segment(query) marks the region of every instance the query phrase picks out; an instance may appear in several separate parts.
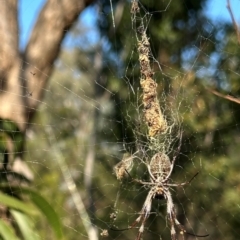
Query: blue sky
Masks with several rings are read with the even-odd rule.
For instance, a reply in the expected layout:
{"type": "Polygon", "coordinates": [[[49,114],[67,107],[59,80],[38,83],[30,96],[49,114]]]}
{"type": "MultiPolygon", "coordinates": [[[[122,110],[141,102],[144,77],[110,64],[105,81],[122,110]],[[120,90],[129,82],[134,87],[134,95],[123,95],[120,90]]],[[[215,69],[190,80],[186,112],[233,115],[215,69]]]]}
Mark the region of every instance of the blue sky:
{"type": "MultiPolygon", "coordinates": [[[[231,20],[229,12],[226,7],[227,5],[227,0],[209,0],[207,5],[206,8],[206,14],[211,17],[211,18],[217,22],[220,21],[226,21],[231,22],[231,20]]],[[[230,5],[231,5],[234,16],[237,22],[240,23],[240,0],[230,0],[230,5]]]]}
{"type": "MultiPolygon", "coordinates": [[[[45,4],[46,0],[22,0],[20,1],[19,2],[19,9],[20,31],[20,47],[22,50],[25,46],[35,22],[36,18],[37,15],[38,17],[39,12],[44,4],[45,4]]],[[[228,0],[209,0],[206,6],[206,14],[213,19],[216,24],[219,22],[226,21],[231,21],[229,13],[226,7],[226,1],[228,0]]],[[[230,0],[234,15],[236,19],[240,26],[240,0],[230,0]]],[[[90,11],[86,11],[83,17],[84,18],[89,20],[90,15],[90,11]]],[[[180,2],[179,0],[179,4],[181,4],[180,2]]]]}
{"type": "Polygon", "coordinates": [[[43,0],[20,0],[19,3],[19,12],[20,32],[20,47],[21,49],[25,47],[26,43],[32,28],[33,28],[36,18],[42,7],[45,3],[47,1],[43,0]]]}

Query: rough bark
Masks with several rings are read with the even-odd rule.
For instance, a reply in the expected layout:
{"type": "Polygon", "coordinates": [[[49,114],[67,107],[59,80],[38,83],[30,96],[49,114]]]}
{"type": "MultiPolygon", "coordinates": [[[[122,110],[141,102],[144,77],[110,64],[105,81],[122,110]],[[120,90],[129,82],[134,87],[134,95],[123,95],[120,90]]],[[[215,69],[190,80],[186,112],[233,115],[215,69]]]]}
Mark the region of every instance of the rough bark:
{"type": "MultiPolygon", "coordinates": [[[[22,159],[24,145],[25,133],[38,107],[42,100],[46,86],[54,66],[54,62],[58,56],[61,46],[62,40],[81,12],[95,0],[48,0],[39,15],[36,23],[31,35],[25,51],[21,54],[18,47],[18,0],[2,0],[0,10],[0,34],[1,38],[0,51],[0,127],[7,142],[4,152],[4,161],[0,166],[0,170],[4,169],[4,173],[10,184],[14,184],[15,178],[9,178],[18,174],[29,180],[33,179],[32,173],[22,159]],[[12,122],[17,130],[11,136],[12,122]],[[16,135],[20,140],[20,148],[16,139],[16,135]]],[[[87,213],[80,196],[75,189],[73,198],[77,208],[80,210],[83,221],[90,239],[98,239],[97,235],[97,231],[90,220],[86,223],[87,213]]],[[[2,219],[7,210],[0,207],[0,215],[2,219]]]]}
{"type": "MultiPolygon", "coordinates": [[[[54,62],[59,55],[62,40],[70,28],[77,19],[79,15],[87,6],[91,4],[95,0],[48,0],[39,15],[36,23],[31,35],[25,51],[21,54],[18,48],[18,38],[19,34],[18,25],[18,0],[5,0],[1,2],[0,13],[0,34],[1,38],[0,51],[0,120],[14,123],[22,133],[24,140],[24,135],[27,128],[35,113],[37,108],[43,97],[46,86],[54,66],[54,62]]],[[[22,157],[24,144],[22,144],[22,149],[16,149],[19,153],[15,155],[14,159],[17,160],[9,163],[13,170],[26,176],[31,180],[32,176],[24,163],[18,164],[22,157]]],[[[11,152],[8,148],[7,152],[11,152]]]]}
{"type": "Polygon", "coordinates": [[[1,104],[0,113],[0,118],[11,120],[16,123],[21,131],[25,131],[35,112],[43,96],[46,85],[53,68],[53,64],[59,53],[62,41],[68,30],[76,20],[80,13],[90,4],[95,0],[51,0],[47,1],[40,14],[33,30],[25,51],[21,55],[18,49],[18,45],[17,0],[1,1],[0,16],[1,16],[0,25],[1,42],[0,47],[0,100],[1,104]]]}

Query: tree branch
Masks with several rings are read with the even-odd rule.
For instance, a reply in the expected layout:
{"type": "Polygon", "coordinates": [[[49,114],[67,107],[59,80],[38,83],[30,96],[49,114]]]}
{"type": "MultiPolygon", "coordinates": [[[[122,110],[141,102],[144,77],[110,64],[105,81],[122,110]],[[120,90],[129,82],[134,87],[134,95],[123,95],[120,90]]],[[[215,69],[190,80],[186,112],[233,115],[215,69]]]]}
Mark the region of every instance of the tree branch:
{"type": "Polygon", "coordinates": [[[222,94],[219,92],[215,90],[211,89],[208,88],[207,90],[214,94],[215,94],[215,95],[228,100],[236,103],[240,104],[240,99],[238,98],[236,98],[230,95],[226,95],[222,94]]]}
{"type": "Polygon", "coordinates": [[[5,0],[1,2],[0,13],[1,18],[0,25],[0,34],[1,38],[0,51],[0,102],[5,103],[1,105],[0,116],[1,119],[7,119],[15,122],[21,131],[25,131],[43,97],[43,93],[52,70],[54,62],[59,54],[62,41],[68,30],[77,19],[78,15],[95,0],[48,0],[41,12],[39,16],[25,51],[21,60],[18,48],[18,35],[17,0],[5,0]]]}
{"type": "Polygon", "coordinates": [[[21,84],[19,80],[19,73],[21,70],[21,64],[20,55],[18,49],[18,12],[17,14],[18,6],[18,0],[9,0],[7,1],[1,1],[0,12],[1,19],[0,20],[0,34],[1,38],[0,51],[0,100],[1,104],[0,115],[0,119],[6,119],[14,121],[18,124],[19,129],[24,130],[24,124],[26,126],[25,111],[21,97],[21,84]]]}
{"type": "MultiPolygon", "coordinates": [[[[18,24],[17,11],[18,5],[17,0],[10,0],[6,1],[1,1],[0,14],[1,18],[0,25],[0,34],[1,38],[0,51],[0,73],[1,79],[5,78],[8,74],[9,69],[13,66],[15,61],[18,56],[19,58],[18,47],[18,24]]],[[[3,88],[3,86],[1,83],[1,88],[3,88]]]]}
{"type": "Polygon", "coordinates": [[[32,117],[39,102],[42,97],[45,86],[53,68],[53,64],[60,51],[61,43],[68,30],[76,20],[79,15],[90,3],[94,2],[94,0],[55,0],[49,0],[43,8],[39,16],[28,43],[24,56],[25,75],[23,79],[27,79],[26,84],[25,83],[28,92],[34,91],[34,97],[29,99],[29,108],[30,118],[32,117]]]}
{"type": "Polygon", "coordinates": [[[238,26],[236,22],[231,8],[230,1],[231,0],[227,0],[227,8],[230,14],[234,27],[237,37],[239,45],[240,43],[240,35],[238,26]]]}

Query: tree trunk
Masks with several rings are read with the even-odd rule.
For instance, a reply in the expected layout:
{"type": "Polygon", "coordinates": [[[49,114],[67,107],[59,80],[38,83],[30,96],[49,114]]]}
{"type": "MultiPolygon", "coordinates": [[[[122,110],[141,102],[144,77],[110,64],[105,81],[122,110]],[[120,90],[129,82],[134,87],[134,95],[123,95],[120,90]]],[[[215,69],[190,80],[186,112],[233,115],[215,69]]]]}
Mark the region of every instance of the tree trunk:
{"type": "Polygon", "coordinates": [[[24,144],[24,134],[36,111],[43,97],[49,77],[53,69],[55,59],[57,58],[60,50],[62,40],[72,25],[77,19],[79,15],[87,6],[91,4],[95,0],[48,0],[42,10],[35,25],[25,51],[20,53],[18,47],[18,38],[19,34],[17,18],[18,20],[18,0],[5,0],[1,2],[0,13],[1,18],[0,23],[0,33],[1,37],[0,52],[0,101],[1,105],[0,112],[0,120],[5,122],[12,123],[17,127],[22,135],[22,141],[21,148],[15,151],[14,159],[17,160],[18,164],[10,163],[15,171],[27,176],[28,178],[32,178],[23,162],[19,165],[19,158],[21,163],[24,144]]]}

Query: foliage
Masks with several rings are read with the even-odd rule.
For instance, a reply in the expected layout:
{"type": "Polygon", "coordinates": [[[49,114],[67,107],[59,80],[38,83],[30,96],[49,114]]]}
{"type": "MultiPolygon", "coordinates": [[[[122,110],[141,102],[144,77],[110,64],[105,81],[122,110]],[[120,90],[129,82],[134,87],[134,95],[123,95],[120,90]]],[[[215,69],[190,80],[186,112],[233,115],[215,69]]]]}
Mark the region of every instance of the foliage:
{"type": "MultiPolygon", "coordinates": [[[[108,229],[111,238],[126,239],[133,239],[137,233],[138,229],[119,232],[109,231],[112,225],[125,229],[136,217],[146,196],[146,190],[126,179],[120,183],[112,173],[113,166],[120,160],[124,150],[134,153],[139,136],[136,129],[142,116],[138,92],[140,73],[136,46],[135,34],[130,21],[130,6],[126,4],[119,24],[114,30],[109,5],[109,0],[101,1],[100,9],[101,15],[98,20],[98,29],[103,45],[108,47],[81,45],[71,51],[63,51],[56,64],[56,68],[49,87],[46,92],[44,101],[35,119],[35,124],[27,131],[28,139],[26,160],[38,175],[35,182],[39,192],[47,197],[61,217],[67,239],[86,238],[86,233],[59,172],[59,161],[57,156],[62,155],[66,160],[92,221],[100,230],[108,229]],[[92,179],[91,194],[86,192],[85,169],[88,151],[95,148],[96,158],[92,179]],[[102,64],[100,78],[97,78],[93,62],[96,54],[102,55],[102,64]],[[113,213],[117,215],[116,221],[109,217],[113,213]],[[93,134],[97,138],[92,141],[93,134]]],[[[206,1],[186,0],[183,5],[176,1],[156,1],[141,1],[141,12],[150,40],[152,52],[152,66],[155,72],[154,76],[157,82],[161,106],[166,113],[170,108],[177,110],[181,120],[181,126],[184,131],[180,157],[178,157],[172,180],[180,183],[191,178],[198,170],[200,173],[190,186],[183,189],[179,188],[172,194],[177,207],[178,219],[190,230],[198,232],[207,231],[210,235],[210,239],[237,239],[240,233],[231,229],[238,229],[240,212],[238,202],[240,177],[238,173],[240,166],[238,159],[239,151],[239,105],[227,101],[211,94],[205,87],[213,87],[239,96],[238,74],[239,62],[237,42],[235,34],[228,25],[215,26],[201,10],[206,1]],[[210,61],[215,57],[216,61],[210,61]]],[[[148,220],[144,238],[158,238],[169,239],[169,230],[166,226],[164,199],[152,202],[155,213],[148,220]]],[[[28,215],[23,214],[21,204],[15,203],[18,207],[12,208],[11,213],[17,222],[22,232],[29,231],[30,227],[21,226],[21,222],[29,223],[28,215]],[[24,221],[18,220],[25,217],[24,221]]],[[[52,215],[44,213],[57,233],[60,234],[58,219],[53,225],[52,215]]],[[[131,175],[145,177],[141,165],[133,169],[131,175]]],[[[45,222],[40,218],[36,224],[40,229],[46,229],[45,222]]],[[[0,222],[0,229],[10,235],[12,231],[0,222]]],[[[38,208],[43,211],[49,205],[43,202],[38,208]]],[[[41,234],[47,239],[54,239],[45,232],[41,230],[41,234]]],[[[122,1],[113,1],[113,5],[117,8],[122,1]]],[[[21,192],[31,198],[31,193],[21,192]]],[[[142,141],[146,142],[145,136],[140,136],[142,141]]],[[[80,38],[75,28],[75,35],[80,38]]]]}
{"type": "MultiPolygon", "coordinates": [[[[155,77],[159,85],[159,95],[164,94],[162,105],[179,109],[179,114],[182,118],[182,124],[184,132],[184,137],[181,155],[178,159],[176,168],[174,172],[174,180],[185,176],[189,177],[199,170],[200,174],[193,184],[194,188],[187,188],[184,195],[180,189],[174,194],[182,207],[177,210],[182,224],[191,226],[195,230],[200,231],[207,228],[211,239],[221,238],[223,234],[225,239],[238,239],[238,233],[230,230],[238,227],[237,217],[239,213],[237,194],[229,194],[230,189],[238,189],[239,178],[234,176],[238,176],[239,164],[234,161],[238,155],[237,149],[239,132],[238,123],[238,105],[219,98],[207,91],[206,87],[215,87],[222,91],[226,91],[236,96],[238,95],[239,85],[237,81],[238,77],[238,51],[236,35],[228,25],[221,24],[216,26],[201,11],[205,1],[185,1],[183,5],[173,0],[168,7],[168,1],[141,1],[143,19],[148,28],[147,30],[153,50],[153,57],[160,63],[161,71],[154,60],[152,64],[155,68],[155,77]],[[229,200],[234,207],[230,210],[227,203],[229,200]],[[214,199],[218,199],[218,204],[213,204],[214,199]],[[224,215],[218,218],[220,212],[224,215]],[[190,200],[186,202],[186,195],[190,200]]],[[[133,31],[126,21],[130,18],[127,6],[122,20],[114,35],[109,34],[109,44],[118,55],[130,57],[121,59],[126,70],[126,77],[137,90],[139,77],[138,61],[134,53],[134,32],[131,36],[125,33],[133,31]],[[119,54],[120,51],[128,52],[119,54]]],[[[100,20],[100,28],[103,34],[107,34],[112,21],[109,16],[109,21],[100,20]]],[[[134,119],[130,106],[122,105],[124,116],[130,116],[134,119]]],[[[158,226],[164,226],[155,219],[150,231],[157,232],[158,226]]],[[[117,92],[121,103],[127,99],[122,93],[123,85],[117,92]]],[[[133,209],[141,209],[141,202],[138,207],[133,209]]],[[[107,9],[104,4],[102,9],[107,9]]]]}
{"type": "Polygon", "coordinates": [[[20,150],[24,143],[24,139],[23,134],[12,121],[5,120],[1,120],[1,142],[0,146],[2,159],[1,160],[2,168],[0,176],[1,181],[0,190],[0,200],[1,208],[7,210],[7,215],[0,222],[0,236],[4,239],[22,239],[26,240],[31,239],[39,239],[38,235],[34,233],[34,224],[31,222],[29,217],[36,217],[37,212],[41,212],[45,216],[55,232],[58,239],[62,238],[61,224],[57,214],[52,207],[42,196],[30,188],[21,186],[22,183],[29,183],[28,179],[22,175],[11,170],[7,166],[7,164],[11,155],[16,155],[21,154],[20,150]],[[9,142],[9,138],[15,142],[12,148],[6,146],[9,142]],[[9,224],[12,222],[16,223],[13,225],[9,224]],[[7,151],[11,148],[11,152],[7,151]]]}
{"type": "Polygon", "coordinates": [[[22,239],[26,240],[31,239],[35,240],[40,239],[38,235],[34,232],[34,225],[29,216],[33,217],[39,212],[44,215],[47,219],[52,228],[55,232],[57,239],[61,239],[63,235],[62,234],[62,229],[60,220],[54,209],[49,204],[42,196],[31,189],[27,187],[20,187],[5,185],[1,184],[0,188],[2,192],[0,195],[0,203],[8,208],[8,215],[5,220],[1,220],[0,227],[0,234],[3,239],[22,239]],[[15,224],[15,227],[9,224],[12,220],[15,224]],[[14,196],[6,194],[8,192],[14,193],[14,196]],[[28,196],[29,200],[26,199],[28,196]]]}

